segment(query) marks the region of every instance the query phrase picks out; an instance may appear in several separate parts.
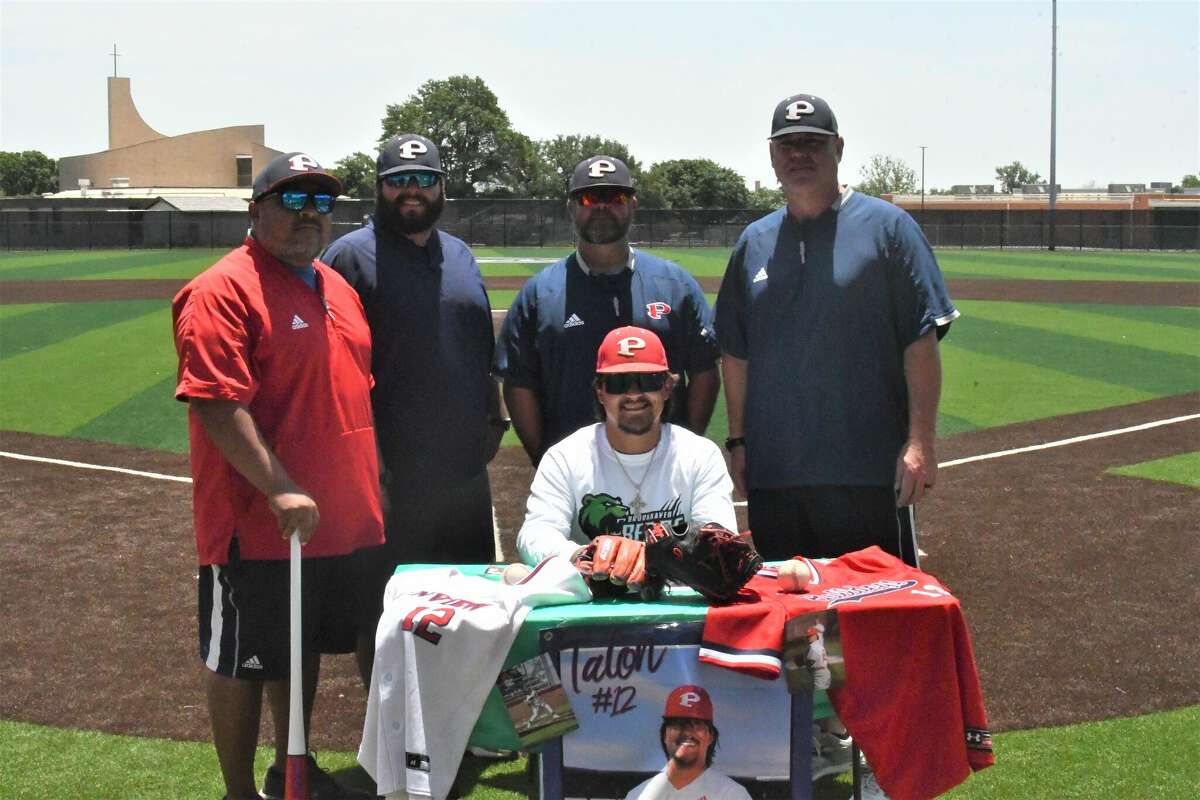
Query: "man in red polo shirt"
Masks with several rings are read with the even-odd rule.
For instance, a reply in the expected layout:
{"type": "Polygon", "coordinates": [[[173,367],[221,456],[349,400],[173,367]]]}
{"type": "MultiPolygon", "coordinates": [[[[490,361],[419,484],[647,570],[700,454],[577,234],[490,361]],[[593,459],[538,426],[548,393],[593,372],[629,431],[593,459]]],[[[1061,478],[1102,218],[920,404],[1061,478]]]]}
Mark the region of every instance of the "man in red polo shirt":
{"type": "MultiPolygon", "coordinates": [[[[246,242],[186,285],[173,301],[174,335],[179,362],[176,398],[188,402],[195,533],[199,558],[199,640],[214,741],[229,800],[259,798],[252,769],[265,687],[275,724],[277,751],[264,783],[262,797],[282,798],[288,729],[288,537],[294,530],[304,545],[303,610],[305,728],[307,732],[322,653],[348,652],[373,643],[369,598],[360,598],[360,560],[354,552],[383,542],[375,438],[370,399],[370,333],[357,295],[337,273],[315,259],[330,235],[330,213],[342,184],[305,153],[288,153],[274,160],[255,178],[249,210],[252,227],[246,242]]],[[[309,778],[312,799],[366,797],[341,787],[310,761],[309,778]]]]}

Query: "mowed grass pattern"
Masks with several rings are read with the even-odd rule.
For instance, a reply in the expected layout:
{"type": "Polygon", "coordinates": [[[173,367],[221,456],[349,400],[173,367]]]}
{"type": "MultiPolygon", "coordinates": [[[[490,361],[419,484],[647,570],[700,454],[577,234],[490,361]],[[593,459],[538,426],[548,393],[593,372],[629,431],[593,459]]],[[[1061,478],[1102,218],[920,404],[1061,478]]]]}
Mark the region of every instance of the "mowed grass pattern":
{"type": "MultiPolygon", "coordinates": [[[[944,382],[939,429],[942,436],[1200,390],[1200,308],[960,301],[962,315],[942,344],[944,382]]],[[[110,441],[178,452],[186,451],[185,409],[173,399],[175,368],[168,304],[166,300],[95,303],[0,305],[0,429],[110,441]]],[[[0,293],[5,279],[55,280],[108,277],[181,278],[195,274],[219,258],[223,250],[12,253],[0,255],[0,293]]],[[[1070,268],[1078,274],[1132,275],[1146,280],[1161,274],[1200,276],[1200,258],[1190,254],[1068,253],[943,251],[939,255],[948,273],[957,267],[991,275],[1045,277],[1070,268]]],[[[724,269],[728,249],[658,250],[698,275],[719,275],[724,269]]],[[[567,253],[566,249],[504,251],[479,247],[479,257],[550,257],[567,253]]],[[[545,264],[482,264],[485,273],[534,274],[545,264]]],[[[719,443],[726,435],[724,401],[720,397],[707,435],[719,443]]],[[[515,289],[490,292],[493,310],[507,310],[516,294],[515,289]]],[[[511,432],[504,443],[517,444],[511,432]]]]}

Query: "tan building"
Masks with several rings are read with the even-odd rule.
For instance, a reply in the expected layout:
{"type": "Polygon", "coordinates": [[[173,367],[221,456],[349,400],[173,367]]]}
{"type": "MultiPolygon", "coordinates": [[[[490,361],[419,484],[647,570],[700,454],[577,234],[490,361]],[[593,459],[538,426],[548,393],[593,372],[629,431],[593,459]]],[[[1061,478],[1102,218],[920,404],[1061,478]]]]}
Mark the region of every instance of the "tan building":
{"type": "Polygon", "coordinates": [[[253,174],[281,152],[264,146],[264,125],[235,126],[170,136],[157,132],[143,120],[132,100],[129,77],[108,77],[108,149],[99,153],[61,158],[58,163],[60,192],[87,189],[100,192],[106,189],[143,187],[228,189],[251,186],[253,174]]]}

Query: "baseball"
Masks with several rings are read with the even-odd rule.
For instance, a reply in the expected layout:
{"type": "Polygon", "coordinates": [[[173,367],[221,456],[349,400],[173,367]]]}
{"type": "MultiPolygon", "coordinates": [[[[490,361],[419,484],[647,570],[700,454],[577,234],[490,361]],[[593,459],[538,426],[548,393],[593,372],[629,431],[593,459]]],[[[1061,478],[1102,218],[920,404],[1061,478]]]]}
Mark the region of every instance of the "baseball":
{"type": "Polygon", "coordinates": [[[505,584],[510,585],[517,584],[531,572],[531,568],[523,563],[514,563],[507,566],[502,573],[502,579],[505,584]]]}
{"type": "Polygon", "coordinates": [[[809,569],[804,562],[796,560],[790,560],[778,565],[778,581],[781,591],[793,593],[798,593],[804,591],[811,577],[809,569]]]}

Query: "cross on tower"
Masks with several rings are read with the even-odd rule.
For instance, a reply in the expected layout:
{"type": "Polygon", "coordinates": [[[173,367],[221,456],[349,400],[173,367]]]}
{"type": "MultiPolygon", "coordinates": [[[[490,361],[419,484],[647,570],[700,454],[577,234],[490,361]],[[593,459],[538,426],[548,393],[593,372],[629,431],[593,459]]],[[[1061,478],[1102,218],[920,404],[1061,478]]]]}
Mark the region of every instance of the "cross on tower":
{"type": "Polygon", "coordinates": [[[117,47],[114,42],[112,54],[110,54],[113,58],[114,66],[114,70],[113,77],[117,77],[117,57],[120,55],[117,51],[117,47]]]}

